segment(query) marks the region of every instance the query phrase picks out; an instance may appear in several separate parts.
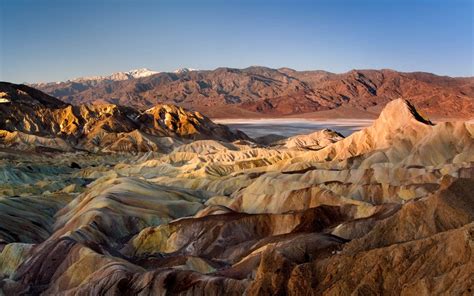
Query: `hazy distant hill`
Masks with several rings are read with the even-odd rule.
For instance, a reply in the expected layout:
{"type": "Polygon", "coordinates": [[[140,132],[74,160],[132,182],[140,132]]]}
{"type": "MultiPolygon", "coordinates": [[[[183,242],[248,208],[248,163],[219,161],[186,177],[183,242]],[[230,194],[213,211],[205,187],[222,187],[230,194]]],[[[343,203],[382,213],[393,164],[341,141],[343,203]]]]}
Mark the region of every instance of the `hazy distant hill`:
{"type": "Polygon", "coordinates": [[[296,71],[288,68],[274,69],[263,67],[251,67],[243,69],[220,68],[210,71],[177,71],[170,73],[148,71],[144,77],[129,77],[123,80],[105,79],[78,79],[64,82],[32,85],[69,103],[77,104],[105,102],[141,108],[147,108],[160,103],[170,103],[194,109],[212,117],[251,117],[270,116],[274,117],[292,115],[314,117],[325,116],[374,117],[390,101],[400,97],[409,98],[416,104],[422,113],[432,117],[444,117],[465,118],[472,117],[474,113],[474,78],[455,78],[420,72],[406,73],[389,70],[354,70],[341,74],[336,74],[324,71],[296,71]],[[312,112],[327,111],[320,113],[312,112]]]}

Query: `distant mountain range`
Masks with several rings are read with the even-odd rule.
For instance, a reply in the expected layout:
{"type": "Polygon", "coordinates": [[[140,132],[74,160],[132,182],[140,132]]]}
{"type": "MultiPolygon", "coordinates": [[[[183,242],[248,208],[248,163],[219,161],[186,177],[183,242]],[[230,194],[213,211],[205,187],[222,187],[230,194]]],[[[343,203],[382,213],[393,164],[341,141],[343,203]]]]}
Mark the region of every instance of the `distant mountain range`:
{"type": "Polygon", "coordinates": [[[111,103],[145,109],[161,103],[170,103],[197,110],[208,116],[218,118],[249,118],[290,116],[297,117],[375,117],[388,102],[401,97],[410,99],[425,115],[436,118],[471,118],[474,113],[474,77],[456,78],[421,72],[404,73],[386,69],[380,70],[353,70],[346,73],[338,74],[322,71],[298,71],[287,68],[273,69],[265,67],[254,66],[245,69],[221,68],[210,70],[181,69],[174,72],[159,72],[143,69],[121,72],[106,76],[80,78],[63,82],[35,84],[30,85],[69,103],[75,104],[94,103],[111,103]]]}
{"type": "MultiPolygon", "coordinates": [[[[149,68],[142,68],[140,69],[136,69],[124,72],[118,72],[105,76],[92,76],[75,78],[70,80],[56,82],[36,83],[30,84],[33,86],[40,87],[44,87],[62,84],[63,83],[71,83],[69,82],[92,84],[103,82],[119,81],[128,80],[146,77],[160,73],[160,72],[148,69],[149,68]]],[[[176,70],[175,69],[174,73],[186,73],[192,71],[197,71],[196,69],[188,68],[180,68],[176,70]]]]}

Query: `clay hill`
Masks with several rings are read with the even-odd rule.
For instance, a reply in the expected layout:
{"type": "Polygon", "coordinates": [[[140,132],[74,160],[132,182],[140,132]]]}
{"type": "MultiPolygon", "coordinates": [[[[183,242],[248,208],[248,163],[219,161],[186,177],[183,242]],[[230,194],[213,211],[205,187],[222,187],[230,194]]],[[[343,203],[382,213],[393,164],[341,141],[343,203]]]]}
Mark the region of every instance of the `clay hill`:
{"type": "Polygon", "coordinates": [[[157,105],[145,111],[138,111],[132,108],[108,104],[101,104],[73,106],[25,85],[17,85],[9,83],[0,83],[0,145],[10,148],[14,147],[24,149],[49,149],[61,151],[70,151],[79,150],[111,152],[137,152],[154,151],[167,152],[175,146],[192,140],[203,139],[211,139],[229,141],[240,139],[247,139],[245,134],[231,131],[225,126],[216,124],[198,112],[190,112],[173,105],[157,105]]]}
{"type": "MultiPolygon", "coordinates": [[[[61,152],[23,151],[17,142],[7,143],[0,151],[0,294],[9,295],[473,295],[474,288],[474,124],[462,121],[433,123],[417,111],[417,103],[402,98],[389,102],[372,125],[345,138],[335,131],[324,130],[258,145],[250,140],[239,140],[224,127],[214,125],[198,114],[169,106],[161,106],[142,112],[113,105],[90,107],[74,107],[22,86],[2,84],[2,92],[7,93],[1,105],[1,128],[49,139],[54,135],[68,143],[91,143],[99,152],[76,150],[61,152]],[[132,130],[162,139],[169,137],[183,142],[162,152],[104,153],[99,149],[110,146],[94,143],[90,135],[95,135],[100,143],[111,134],[114,139],[121,133],[131,134],[132,130]],[[198,133],[183,132],[176,117],[205,123],[205,127],[195,126],[198,133]],[[221,139],[206,137],[209,129],[222,130],[221,139]]],[[[138,138],[132,138],[123,147],[130,145],[138,138]]],[[[27,142],[34,147],[38,142],[27,142]]]]}
{"type": "Polygon", "coordinates": [[[173,104],[199,111],[209,117],[232,118],[247,118],[292,116],[305,117],[354,117],[375,118],[389,101],[401,97],[410,98],[421,112],[433,118],[472,118],[474,113],[474,78],[455,78],[420,72],[406,73],[389,70],[354,70],[340,75],[323,71],[296,71],[288,68],[274,69],[263,67],[250,67],[244,69],[220,68],[210,71],[179,71],[171,73],[155,73],[148,71],[146,76],[123,80],[109,79],[80,79],[72,81],[32,85],[41,90],[66,102],[74,104],[97,103],[109,103],[146,109],[158,104],[173,104]]]}

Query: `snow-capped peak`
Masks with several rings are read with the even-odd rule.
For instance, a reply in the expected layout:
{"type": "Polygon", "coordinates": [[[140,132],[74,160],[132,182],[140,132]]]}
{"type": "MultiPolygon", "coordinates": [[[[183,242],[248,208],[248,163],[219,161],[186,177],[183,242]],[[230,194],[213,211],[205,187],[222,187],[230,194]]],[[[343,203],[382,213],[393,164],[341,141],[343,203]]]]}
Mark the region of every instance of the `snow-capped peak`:
{"type": "Polygon", "coordinates": [[[145,77],[153,75],[158,73],[160,72],[154,71],[146,68],[142,68],[140,69],[136,69],[124,72],[117,72],[112,74],[108,76],[98,76],[82,77],[71,80],[72,81],[76,82],[80,82],[92,80],[101,81],[105,80],[120,81],[125,80],[145,77]]]}
{"type": "MultiPolygon", "coordinates": [[[[135,69],[123,72],[118,72],[111,74],[107,76],[89,76],[76,78],[64,81],[39,83],[35,83],[29,84],[36,87],[55,84],[59,84],[65,82],[74,82],[78,83],[89,82],[93,82],[95,83],[105,81],[120,81],[133,79],[146,77],[160,73],[161,72],[151,70],[147,68],[142,68],[138,69],[135,69]]],[[[194,71],[199,71],[198,69],[188,68],[180,68],[176,70],[175,69],[174,73],[179,74],[186,73],[194,71]]]]}
{"type": "Polygon", "coordinates": [[[150,76],[156,74],[160,73],[146,68],[142,68],[140,69],[131,70],[127,72],[126,73],[134,78],[138,78],[150,76]]]}
{"type": "Polygon", "coordinates": [[[176,70],[173,72],[177,74],[192,72],[190,71],[198,71],[197,69],[189,68],[180,68],[176,70]]]}

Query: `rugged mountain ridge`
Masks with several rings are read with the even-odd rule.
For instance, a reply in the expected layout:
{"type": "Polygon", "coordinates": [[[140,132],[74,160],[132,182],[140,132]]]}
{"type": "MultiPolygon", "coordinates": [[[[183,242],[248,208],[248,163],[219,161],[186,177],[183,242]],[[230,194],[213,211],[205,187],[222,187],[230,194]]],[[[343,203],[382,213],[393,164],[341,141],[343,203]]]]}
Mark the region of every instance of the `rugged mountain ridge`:
{"type": "Polygon", "coordinates": [[[169,105],[157,105],[145,111],[138,111],[132,108],[109,104],[88,105],[72,106],[27,86],[7,83],[0,83],[0,92],[4,101],[0,105],[0,143],[7,147],[33,148],[44,147],[66,151],[77,149],[125,152],[167,151],[174,143],[181,144],[187,140],[210,139],[229,141],[248,138],[243,133],[230,131],[226,126],[216,124],[198,112],[190,112],[180,107],[169,105]]]}
{"type": "Polygon", "coordinates": [[[70,80],[56,82],[36,83],[32,85],[38,87],[44,87],[57,85],[63,83],[82,83],[85,85],[92,86],[98,83],[103,82],[120,81],[146,77],[152,75],[160,73],[146,68],[142,68],[123,72],[116,72],[106,76],[95,76],[81,77],[70,80]]]}
{"type": "Polygon", "coordinates": [[[210,71],[184,71],[173,73],[160,73],[146,77],[123,81],[105,81],[93,84],[70,81],[62,83],[34,86],[69,103],[78,104],[98,102],[119,104],[141,108],[147,108],[159,103],[171,103],[199,111],[209,117],[252,117],[269,116],[273,117],[294,115],[313,117],[341,116],[350,117],[354,116],[375,117],[388,102],[399,97],[409,97],[421,112],[431,117],[448,118],[469,118],[474,114],[474,78],[455,78],[420,72],[407,73],[390,70],[353,70],[346,73],[338,74],[322,71],[296,71],[288,68],[274,69],[255,66],[243,69],[220,68],[210,71]]]}

